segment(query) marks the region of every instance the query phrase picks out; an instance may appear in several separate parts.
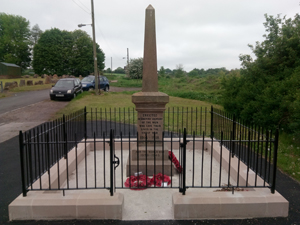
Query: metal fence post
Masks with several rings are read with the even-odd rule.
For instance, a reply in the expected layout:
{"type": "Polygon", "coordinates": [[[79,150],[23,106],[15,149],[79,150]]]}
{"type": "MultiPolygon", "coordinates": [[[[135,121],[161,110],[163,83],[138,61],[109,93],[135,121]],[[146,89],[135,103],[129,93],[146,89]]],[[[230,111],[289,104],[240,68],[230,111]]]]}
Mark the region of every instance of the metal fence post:
{"type": "Polygon", "coordinates": [[[24,159],[24,154],[23,149],[24,151],[23,135],[22,131],[19,131],[19,142],[20,152],[21,168],[22,185],[22,189],[23,197],[26,197],[27,195],[27,191],[25,183],[25,176],[24,159]]]}
{"type": "Polygon", "coordinates": [[[186,189],[186,147],[187,143],[186,136],[186,128],[184,128],[183,138],[183,142],[181,143],[180,144],[182,157],[181,158],[182,166],[182,170],[181,185],[180,192],[182,192],[182,195],[185,195],[186,189]]]}
{"type": "Polygon", "coordinates": [[[65,116],[63,113],[63,130],[64,144],[64,157],[66,160],[67,156],[67,141],[66,126],[65,120],[65,116]]]}
{"type": "Polygon", "coordinates": [[[2,94],[3,90],[3,83],[4,82],[0,81],[0,91],[2,94]]]}
{"type": "Polygon", "coordinates": [[[211,138],[213,138],[213,106],[211,106],[211,138]]]}
{"type": "Polygon", "coordinates": [[[87,116],[86,105],[84,108],[84,136],[86,140],[87,138],[87,116]]]}
{"type": "Polygon", "coordinates": [[[110,133],[110,196],[113,196],[114,194],[114,161],[113,163],[114,159],[113,142],[113,132],[111,128],[110,133]]]}
{"type": "Polygon", "coordinates": [[[232,138],[232,142],[233,140],[232,145],[232,157],[234,157],[235,151],[235,146],[236,132],[236,118],[234,114],[233,117],[233,131],[232,135],[233,133],[232,138]]]}
{"type": "Polygon", "coordinates": [[[278,147],[279,133],[279,129],[276,129],[275,135],[274,148],[273,165],[273,176],[271,189],[271,193],[274,194],[275,192],[276,179],[277,163],[277,157],[278,147]]]}

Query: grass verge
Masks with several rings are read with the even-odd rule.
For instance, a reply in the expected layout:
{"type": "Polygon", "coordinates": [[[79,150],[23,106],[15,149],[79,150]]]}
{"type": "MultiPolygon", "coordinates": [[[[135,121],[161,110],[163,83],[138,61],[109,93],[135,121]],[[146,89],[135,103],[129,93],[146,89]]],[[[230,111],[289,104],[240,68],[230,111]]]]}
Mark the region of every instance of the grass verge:
{"type": "Polygon", "coordinates": [[[279,136],[278,157],[278,167],[284,172],[290,175],[290,176],[298,181],[300,181],[300,143],[296,141],[295,137],[291,135],[281,132],[279,136]]]}
{"type": "MultiPolygon", "coordinates": [[[[202,101],[210,102],[216,104],[220,103],[221,89],[221,76],[211,76],[195,78],[186,76],[178,78],[169,76],[165,76],[163,77],[159,77],[158,81],[159,85],[159,91],[166,93],[171,96],[184,98],[187,99],[192,99],[202,101]]],[[[142,87],[142,80],[131,79],[126,77],[125,75],[119,75],[108,75],[107,77],[111,80],[117,80],[117,82],[111,82],[109,85],[117,87],[142,87]]]]}
{"type": "MultiPolygon", "coordinates": [[[[109,93],[104,92],[97,96],[94,91],[89,92],[84,92],[78,96],[73,100],[63,109],[56,113],[56,114],[52,119],[60,118],[64,114],[69,114],[77,111],[85,107],[89,110],[89,109],[119,108],[124,108],[135,107],[131,100],[132,92],[119,92],[121,93],[113,92],[107,92],[109,93]]],[[[170,102],[166,105],[166,109],[176,107],[174,108],[178,108],[205,107],[210,108],[212,104],[208,102],[201,101],[189,99],[185,99],[177,97],[170,96],[170,102]]],[[[222,108],[221,106],[213,104],[214,107],[218,108],[222,108]]]]}

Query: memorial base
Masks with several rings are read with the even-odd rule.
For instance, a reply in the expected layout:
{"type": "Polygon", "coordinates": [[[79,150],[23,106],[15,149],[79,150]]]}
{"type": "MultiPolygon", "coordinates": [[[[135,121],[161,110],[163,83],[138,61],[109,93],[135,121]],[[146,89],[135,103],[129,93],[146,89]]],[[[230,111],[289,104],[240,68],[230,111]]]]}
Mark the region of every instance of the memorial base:
{"type": "Polygon", "coordinates": [[[137,149],[132,149],[127,161],[126,170],[126,175],[127,177],[131,176],[135,176],[141,174],[149,176],[153,176],[155,174],[161,173],[165,175],[171,176],[175,174],[176,170],[168,156],[168,148],[156,147],[154,151],[154,146],[148,146],[146,151],[145,146],[141,146],[137,149]]]}

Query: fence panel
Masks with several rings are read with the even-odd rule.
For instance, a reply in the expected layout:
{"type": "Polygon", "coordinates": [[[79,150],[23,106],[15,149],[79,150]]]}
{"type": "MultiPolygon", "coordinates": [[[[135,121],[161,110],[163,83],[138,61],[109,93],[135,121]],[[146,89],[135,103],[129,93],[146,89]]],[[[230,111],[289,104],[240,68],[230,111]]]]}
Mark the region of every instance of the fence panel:
{"type": "MultiPolygon", "coordinates": [[[[115,130],[115,137],[119,138],[122,131],[123,137],[128,137],[130,133],[132,137],[135,137],[137,130],[136,124],[137,122],[137,113],[135,108],[104,108],[96,109],[90,108],[87,113],[87,136],[92,137],[95,132],[97,137],[103,135],[103,133],[108,137],[111,129],[115,130]]],[[[174,107],[170,108],[169,106],[164,112],[164,125],[163,125],[166,136],[170,136],[171,132],[178,135],[180,130],[183,131],[185,127],[188,135],[192,135],[194,131],[196,135],[202,135],[202,133],[209,134],[211,129],[209,125],[210,115],[211,115],[206,107],[184,108],[174,107]]]]}
{"type": "MultiPolygon", "coordinates": [[[[137,114],[132,107],[121,109],[92,109],[88,112],[84,109],[51,122],[45,123],[19,135],[22,176],[22,188],[24,197],[28,190],[59,190],[82,189],[110,189],[112,195],[115,188],[132,188],[136,181],[140,189],[139,173],[133,177],[134,181],[128,179],[134,170],[138,172],[143,165],[143,156],[147,167],[147,146],[154,146],[154,169],[157,161],[156,151],[160,151],[155,140],[153,144],[146,140],[146,153],[144,157],[140,152],[136,129],[137,114]],[[137,157],[136,165],[131,165],[130,158],[135,150],[137,157]],[[115,156],[119,159],[120,166],[114,171],[115,156]],[[113,169],[113,176],[109,172],[113,169]],[[66,171],[64,176],[61,171],[66,171]]],[[[278,140],[278,130],[274,135],[271,131],[253,126],[248,127],[231,115],[213,108],[208,112],[206,108],[174,108],[166,109],[164,116],[163,149],[168,148],[169,162],[171,167],[175,166],[171,172],[169,188],[178,188],[184,195],[187,188],[203,188],[270,187],[273,194],[275,190],[278,140]]],[[[156,171],[150,173],[146,168],[145,175],[156,179],[156,171]]],[[[148,177],[145,188],[163,188],[166,186],[148,185],[148,177]]]]}
{"type": "Polygon", "coordinates": [[[85,108],[77,112],[53,121],[44,123],[23,133],[21,131],[19,135],[20,145],[21,167],[23,178],[23,189],[32,188],[33,183],[41,177],[46,172],[50,173],[50,168],[58,162],[62,157],[66,157],[68,152],[79,142],[83,139],[85,135],[84,122],[86,114],[85,108]]]}

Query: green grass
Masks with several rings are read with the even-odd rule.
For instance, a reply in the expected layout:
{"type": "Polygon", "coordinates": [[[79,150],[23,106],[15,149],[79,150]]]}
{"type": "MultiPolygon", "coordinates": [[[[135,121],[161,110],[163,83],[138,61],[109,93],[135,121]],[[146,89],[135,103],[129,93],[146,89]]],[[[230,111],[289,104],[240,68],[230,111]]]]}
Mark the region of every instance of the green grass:
{"type": "MultiPolygon", "coordinates": [[[[132,93],[125,92],[119,93],[107,93],[105,92],[100,95],[96,96],[94,92],[85,92],[74,99],[63,109],[56,113],[55,117],[52,119],[60,118],[64,114],[66,115],[77,111],[87,107],[88,112],[94,111],[103,112],[103,116],[106,109],[107,112],[112,112],[111,120],[126,123],[136,123],[137,119],[137,114],[135,110],[135,106],[131,100],[132,93]],[[113,113],[121,111],[123,113],[113,113]],[[126,116],[123,115],[125,112],[126,116]]],[[[208,123],[210,116],[208,113],[206,117],[204,112],[209,110],[211,106],[210,103],[194,100],[175,97],[170,96],[169,102],[166,106],[165,121],[165,130],[182,130],[185,126],[190,134],[197,129],[199,135],[200,133],[200,120],[202,121],[206,118],[208,123]],[[202,118],[200,119],[200,114],[202,110],[202,118]],[[197,118],[198,123],[196,126],[195,122],[197,118]],[[196,106],[198,114],[196,116],[196,106]],[[189,119],[185,119],[187,115],[189,119]],[[181,113],[176,113],[178,111],[181,113]]],[[[204,121],[202,125],[202,129],[207,131],[208,134],[210,127],[204,128],[204,121]]],[[[89,113],[87,119],[90,120],[96,119],[91,117],[89,113]]],[[[214,104],[214,107],[221,108],[220,106],[214,104]]]]}
{"type": "MultiPolygon", "coordinates": [[[[209,102],[216,104],[220,104],[221,90],[221,76],[209,76],[200,78],[196,78],[184,77],[178,78],[167,76],[163,77],[159,77],[158,81],[159,83],[159,91],[166,93],[171,96],[197,100],[209,102]]],[[[115,77],[109,80],[115,80],[119,81],[115,83],[110,83],[111,86],[122,87],[142,87],[142,80],[131,79],[126,77],[123,73],[123,75],[111,75],[115,77]]]]}
{"type": "Polygon", "coordinates": [[[181,97],[182,98],[191,99],[209,102],[216,104],[220,103],[220,98],[221,94],[220,89],[220,77],[216,76],[211,76],[200,78],[189,78],[191,77],[174,78],[166,76],[167,77],[159,77],[159,91],[166,93],[171,96],[181,97]]]}
{"type": "MultiPolygon", "coordinates": [[[[77,111],[85,107],[88,109],[103,108],[101,109],[108,108],[122,108],[135,107],[131,100],[132,92],[123,92],[119,93],[115,92],[101,92],[101,95],[96,96],[94,91],[89,92],[84,92],[71,101],[65,108],[56,113],[55,119],[65,114],[69,114],[73,112],[77,111]]],[[[176,107],[183,108],[200,107],[205,107],[210,108],[212,104],[211,103],[194,100],[190,99],[186,99],[175,97],[170,96],[170,102],[166,105],[166,109],[176,107]]],[[[222,108],[221,106],[215,105],[213,107],[222,108]]]]}
{"type": "Polygon", "coordinates": [[[279,137],[278,156],[278,167],[284,172],[288,174],[295,179],[299,181],[300,181],[300,143],[291,135],[282,132],[279,137]]]}
{"type": "Polygon", "coordinates": [[[8,97],[7,96],[7,94],[1,93],[0,94],[0,98],[8,97]]]}

